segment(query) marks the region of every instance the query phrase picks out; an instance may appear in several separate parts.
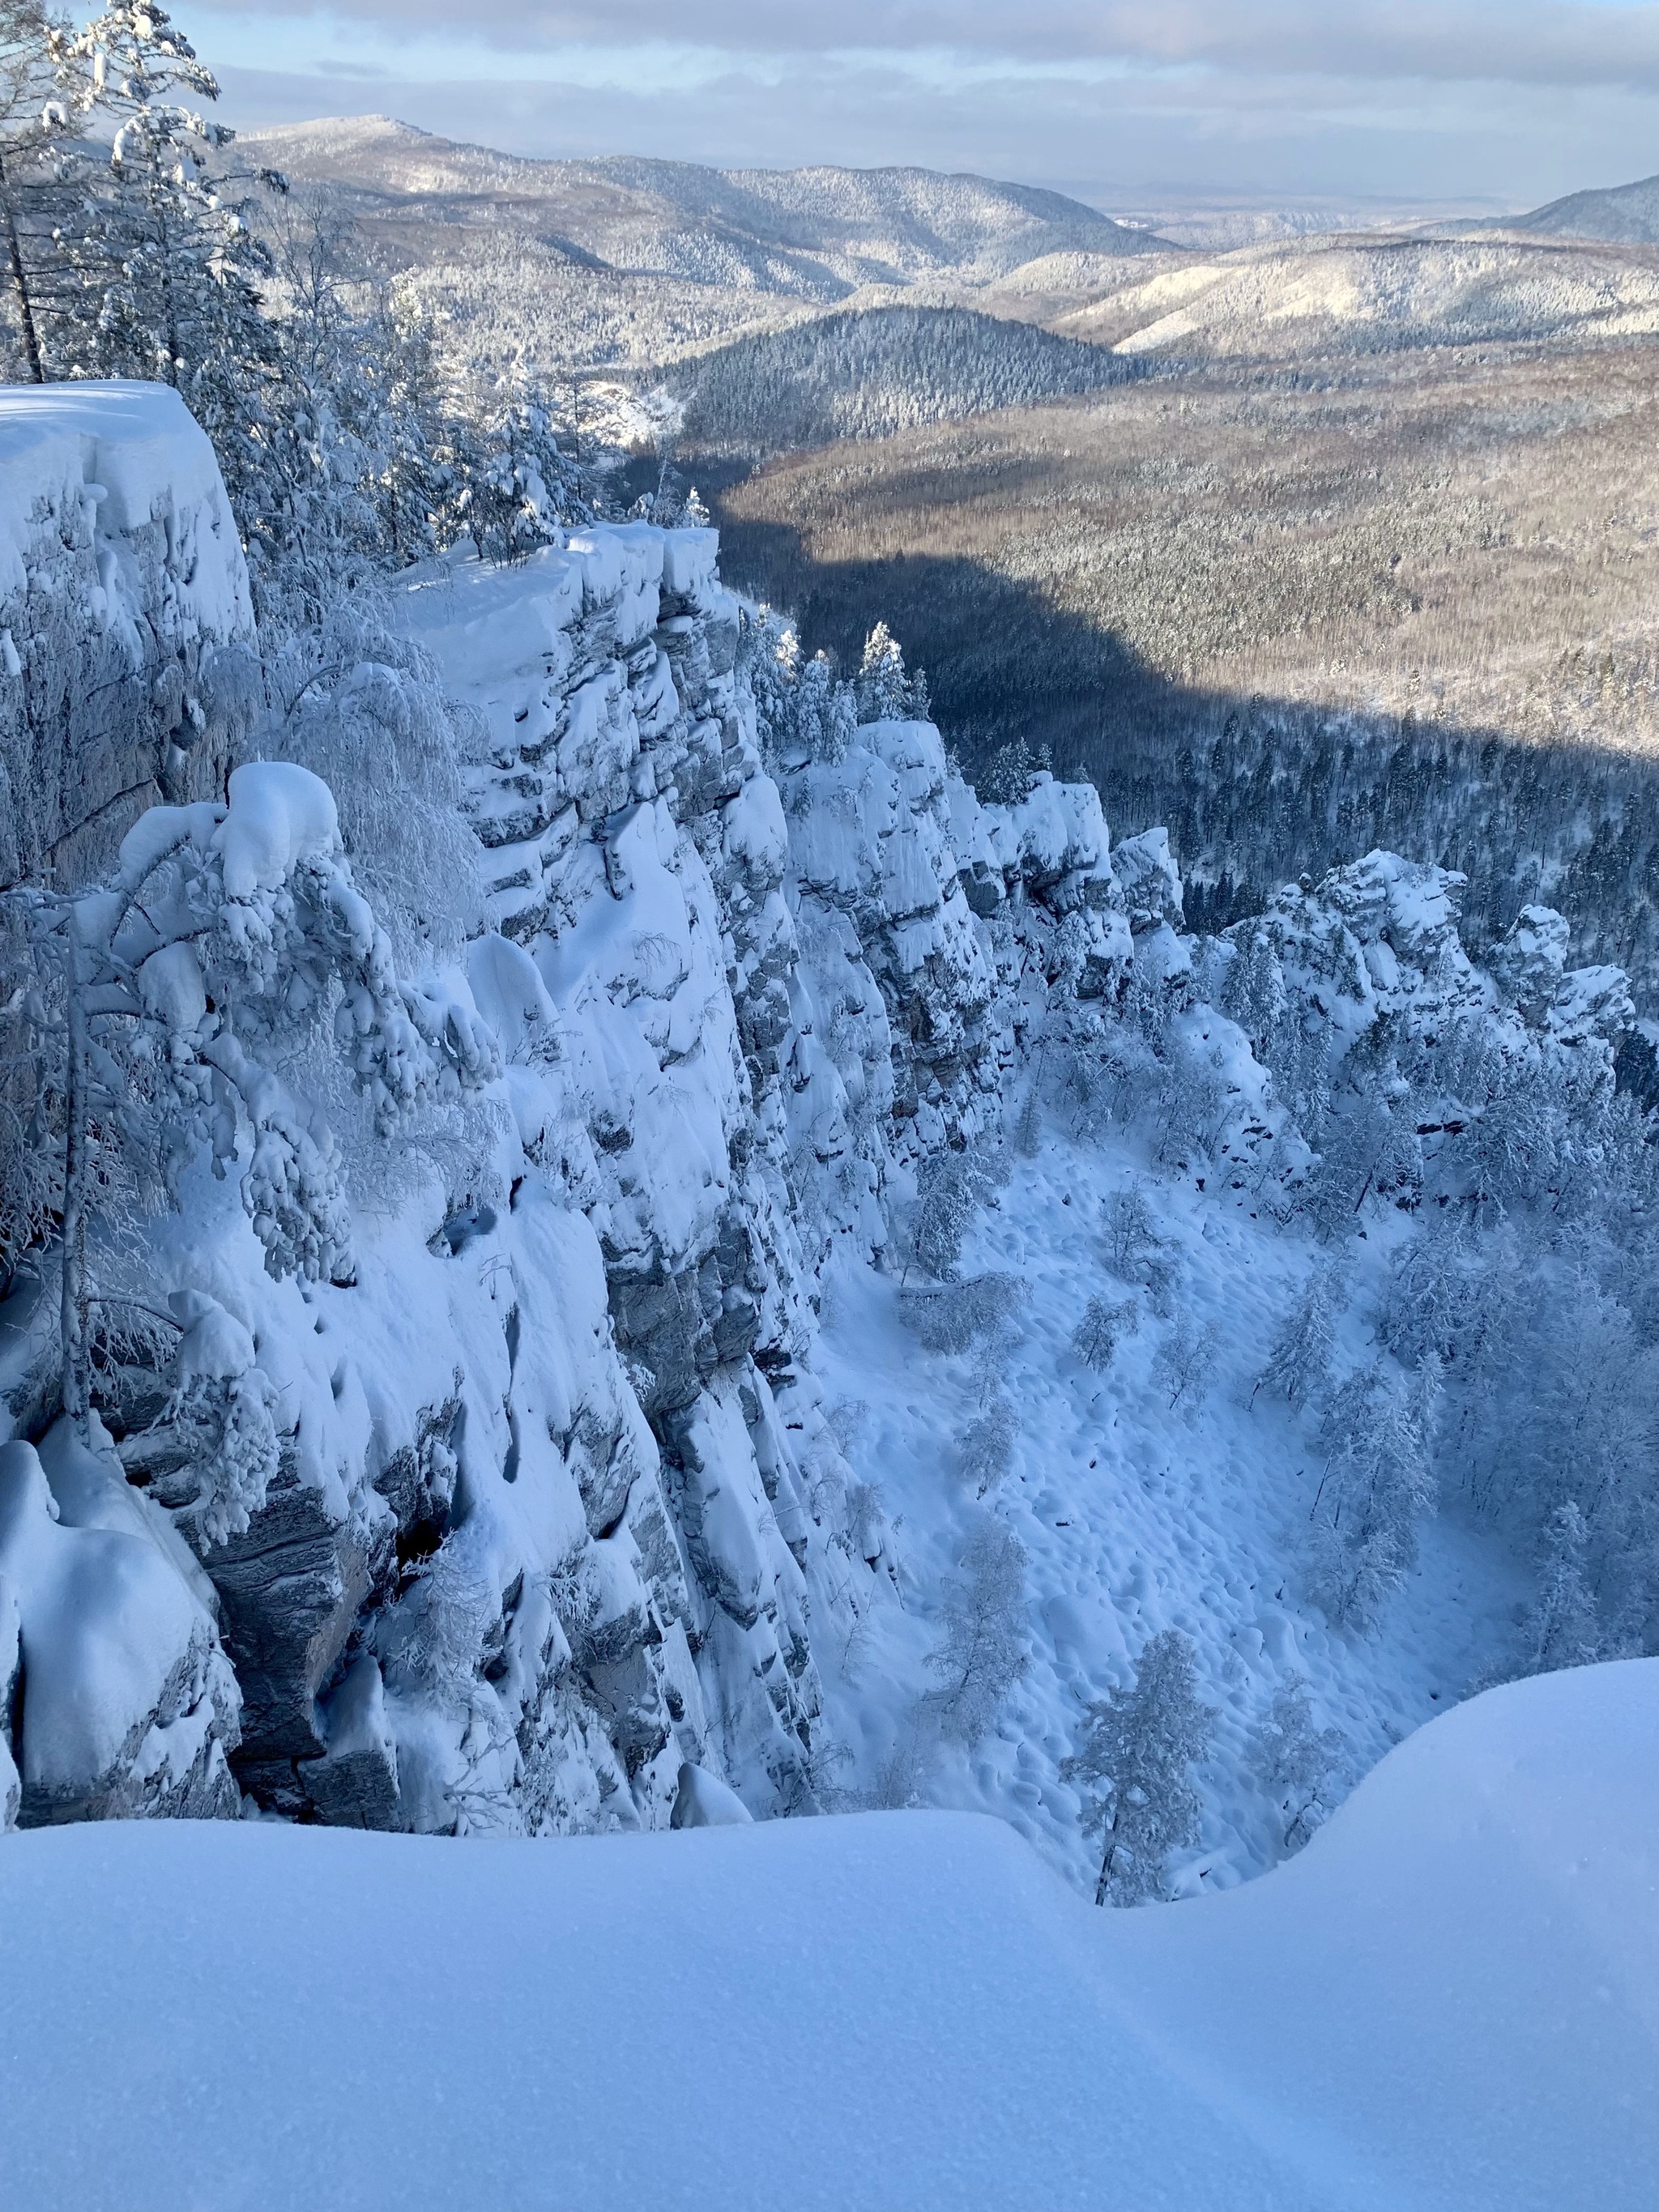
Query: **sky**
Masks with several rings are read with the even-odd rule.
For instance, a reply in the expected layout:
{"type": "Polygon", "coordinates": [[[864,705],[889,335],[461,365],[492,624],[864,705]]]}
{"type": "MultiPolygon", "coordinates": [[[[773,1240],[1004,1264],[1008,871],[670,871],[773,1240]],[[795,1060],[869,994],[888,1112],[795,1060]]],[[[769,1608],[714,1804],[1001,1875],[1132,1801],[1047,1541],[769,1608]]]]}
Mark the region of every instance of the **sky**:
{"type": "Polygon", "coordinates": [[[1659,6],[1655,0],[566,0],[554,6],[502,0],[343,0],[319,13],[295,0],[179,0],[174,15],[222,79],[225,118],[245,126],[319,116],[382,112],[453,137],[534,155],[640,153],[726,166],[912,163],[1059,186],[1125,210],[1221,200],[1347,200],[1519,210],[1584,185],[1618,183],[1659,171],[1659,6]]]}

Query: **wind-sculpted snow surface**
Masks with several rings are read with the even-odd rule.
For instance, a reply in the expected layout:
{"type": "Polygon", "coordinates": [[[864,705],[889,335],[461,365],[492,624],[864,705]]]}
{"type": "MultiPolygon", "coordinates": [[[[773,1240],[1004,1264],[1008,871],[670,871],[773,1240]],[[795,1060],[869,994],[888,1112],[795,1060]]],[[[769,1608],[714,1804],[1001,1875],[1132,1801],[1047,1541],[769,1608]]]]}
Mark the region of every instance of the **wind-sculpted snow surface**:
{"type": "Polygon", "coordinates": [[[709,2212],[974,2208],[1069,2212],[1111,2203],[1179,2212],[1637,2212],[1650,2204],[1659,2134],[1654,2107],[1657,1662],[1583,1669],[1488,1693],[1395,1749],[1296,1863],[1231,1894],[1159,1911],[1099,1913],[1061,1887],[1003,1824],[939,1813],[727,1826],[716,1832],[457,1851],[420,1839],[190,1824],[88,1827],[13,1838],[0,1855],[1,2172],[32,2212],[108,2205],[156,2212],[197,2202],[278,2212],[313,2208],[555,2203],[579,2212],[641,2205],[709,2212]]]}

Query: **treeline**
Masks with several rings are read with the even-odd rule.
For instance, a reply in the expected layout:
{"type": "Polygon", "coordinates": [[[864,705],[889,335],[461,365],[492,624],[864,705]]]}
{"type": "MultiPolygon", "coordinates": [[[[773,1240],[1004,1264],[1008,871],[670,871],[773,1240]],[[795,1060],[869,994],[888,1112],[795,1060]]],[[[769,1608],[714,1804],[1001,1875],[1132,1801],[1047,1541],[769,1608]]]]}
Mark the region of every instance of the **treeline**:
{"type": "Polygon", "coordinates": [[[847,312],[738,339],[678,371],[676,388],[684,404],[684,441],[688,451],[755,457],[842,440],[879,438],[900,429],[1091,392],[1140,373],[1132,364],[1098,348],[1022,324],[954,307],[894,307],[847,312]]]}
{"type": "Polygon", "coordinates": [[[1003,798],[1009,769],[1029,761],[1097,784],[1115,835],[1167,825],[1185,879],[1189,926],[1216,930],[1260,909],[1279,885],[1379,848],[1467,873],[1466,934],[1477,951],[1502,934],[1524,904],[1541,900],[1569,916],[1577,957],[1625,965],[1644,999],[1659,989],[1659,769],[1638,752],[1585,744],[1553,746],[1380,712],[1368,714],[1176,683],[1151,666],[1110,630],[1055,606],[1049,595],[974,561],[921,555],[866,562],[810,560],[793,532],[763,523],[723,522],[726,571],[745,588],[796,613],[804,641],[854,662],[873,623],[884,618],[908,655],[928,668],[934,718],[984,797],[1003,798]]]}

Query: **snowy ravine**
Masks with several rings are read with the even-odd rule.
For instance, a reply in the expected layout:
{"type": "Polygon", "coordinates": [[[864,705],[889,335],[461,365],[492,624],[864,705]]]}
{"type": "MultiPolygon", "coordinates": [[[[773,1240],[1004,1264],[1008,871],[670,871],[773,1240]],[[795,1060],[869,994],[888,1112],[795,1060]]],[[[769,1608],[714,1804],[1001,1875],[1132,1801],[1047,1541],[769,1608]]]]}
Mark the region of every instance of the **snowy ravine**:
{"type": "MultiPolygon", "coordinates": [[[[1566,972],[1553,916],[1517,924],[1501,988],[1462,957],[1451,878],[1377,854],[1275,907],[1255,939],[1204,945],[1182,933],[1180,881],[1159,830],[1110,846],[1095,791],[1039,778],[1018,807],[981,806],[925,720],[877,719],[819,743],[772,710],[769,630],[720,586],[712,531],[598,526],[505,569],[453,557],[404,580],[395,622],[482,730],[465,809],[482,851],[483,913],[414,984],[395,979],[321,785],[292,764],[230,763],[264,738],[191,689],[198,665],[252,642],[241,560],[197,434],[170,393],[93,387],[0,404],[0,449],[27,530],[0,589],[0,626],[32,641],[42,592],[87,669],[113,658],[214,739],[206,781],[168,783],[145,751],[109,779],[125,798],[76,862],[129,895],[161,865],[214,914],[210,932],[108,937],[109,902],[76,910],[172,1069],[198,1069],[213,1142],[176,1165],[178,1206],[147,1216],[110,1261],[170,1328],[166,1358],[130,1340],[94,1371],[87,1438],[59,1411],[50,1254],[15,1275],[0,1333],[0,1815],[31,1825],[90,1816],[258,1811],[375,1828],[530,1834],[703,1825],[868,1803],[929,1802],[1002,1813],[1078,1879],[1091,1870],[1077,1791],[1060,1776],[1085,1704],[1127,1675],[1149,1632],[1186,1629],[1220,1724],[1203,1784],[1203,1845],[1170,1869],[1176,1888],[1226,1886],[1283,1855],[1285,1811],[1249,1773],[1248,1743],[1277,1690],[1307,1676],[1317,1722],[1340,1735],[1320,1806],[1501,1656],[1525,1581],[1494,1539],[1444,1515],[1371,1633],[1327,1627],[1303,1568],[1320,1474],[1307,1418],[1252,1391],[1271,1340],[1319,1262],[1295,1210],[1310,1157],[1242,1031],[1205,998],[1263,958],[1319,1046],[1452,1019],[1510,1025],[1539,1060],[1607,1078],[1630,1004],[1613,971],[1566,972]],[[307,927],[359,1078],[410,1097],[352,1152],[299,1110],[248,1085],[228,1107],[211,943],[242,955],[307,927]],[[1024,1674],[981,1731],[940,1727],[936,1639],[977,1529],[1023,1542],[1024,1674]],[[960,1165],[977,1204],[959,1272],[1012,1279],[987,1325],[929,1322],[926,1222],[960,1165]],[[341,1170],[352,1217],[310,1271],[278,1266],[271,1147],[297,1186],[341,1170]],[[1115,1121],[1077,1084],[1151,1024],[1168,1082],[1115,1121]],[[1073,1340],[1094,1297],[1117,1304],[1124,1341],[1109,1367],[1085,1365],[1073,1340]],[[1109,1252],[1112,1200],[1144,1187],[1148,1233],[1109,1252]],[[76,558],[48,578],[39,547],[67,543],[76,558]]],[[[1343,1289],[1335,1365],[1364,1356],[1367,1275],[1417,1231],[1401,1212],[1376,1222],[1343,1289]]]]}

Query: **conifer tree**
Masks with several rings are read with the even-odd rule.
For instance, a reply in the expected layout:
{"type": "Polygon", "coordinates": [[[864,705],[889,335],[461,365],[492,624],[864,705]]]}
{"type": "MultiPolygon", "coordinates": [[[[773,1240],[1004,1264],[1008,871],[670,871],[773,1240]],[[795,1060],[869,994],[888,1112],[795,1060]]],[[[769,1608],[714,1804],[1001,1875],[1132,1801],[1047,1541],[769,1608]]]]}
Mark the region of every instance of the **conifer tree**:
{"type": "Polygon", "coordinates": [[[1097,1905],[1131,1905],[1159,1893],[1167,1853],[1196,1836],[1200,1802],[1188,1769],[1208,1753],[1216,1715],[1197,1698],[1195,1658],[1190,1640],[1176,1630],[1154,1634],[1145,1647],[1132,1686],[1116,1686],[1087,1708],[1087,1729],[1079,1750],[1061,1765],[1061,1778],[1084,1784],[1085,1831],[1102,1833],[1103,1846],[1096,1894],[1097,1905]]]}
{"type": "Polygon", "coordinates": [[[1342,1760],[1343,1740],[1334,1729],[1318,1729],[1315,1725],[1306,1679],[1298,1674],[1289,1676],[1276,1692],[1252,1741],[1250,1748],[1253,1768],[1288,1819],[1285,1832],[1285,1845],[1291,1850],[1308,1839],[1322,1808],[1322,1793],[1342,1760]]]}
{"type": "Polygon", "coordinates": [[[1329,1456],[1312,1511],[1312,1591],[1334,1622],[1364,1627],[1372,1624],[1384,1600],[1403,1580],[1416,1557],[1418,1523],[1436,1502],[1429,1448],[1441,1378],[1438,1361],[1431,1355],[1413,1376],[1387,1375],[1379,1365],[1352,1377],[1330,1400],[1322,1425],[1321,1443],[1329,1456]]]}
{"type": "Polygon", "coordinates": [[[63,210],[62,143],[78,123],[90,99],[90,77],[70,58],[68,26],[33,0],[0,0],[0,221],[4,229],[5,281],[16,317],[24,363],[31,382],[47,380],[42,335],[55,292],[51,223],[63,210]]]}
{"type": "Polygon", "coordinates": [[[1557,1508],[1549,1521],[1538,1595],[1527,1622],[1525,1674],[1534,1674],[1593,1663],[1600,1656],[1595,1602],[1587,1578],[1585,1559],[1589,1531],[1577,1503],[1568,1499],[1557,1508]]]}
{"type": "Polygon", "coordinates": [[[942,1638],[926,1662],[939,1680],[923,1704],[945,1735],[971,1745],[986,1734],[1007,1692],[1030,1664],[1023,1632],[1026,1554],[1017,1536],[1000,1523],[987,1519],[977,1528],[963,1553],[961,1577],[945,1582],[942,1638]]]}
{"type": "MultiPolygon", "coordinates": [[[[260,292],[271,271],[270,252],[252,231],[236,182],[212,165],[234,134],[172,95],[215,101],[218,85],[161,8],[117,0],[66,46],[67,62],[88,77],[94,119],[113,129],[106,155],[94,141],[82,143],[76,172],[82,200],[74,220],[61,228],[62,250],[76,288],[53,321],[52,350],[56,374],[145,378],[173,385],[216,443],[233,499],[246,507],[264,430],[263,392],[274,374],[277,349],[260,292]]],[[[267,171],[260,181],[283,190],[283,179],[267,171]]]]}
{"type": "Polygon", "coordinates": [[[902,651],[884,623],[878,623],[866,639],[856,684],[858,719],[860,723],[925,718],[929,709],[925,677],[919,672],[914,680],[907,672],[902,651]]]}
{"type": "Polygon", "coordinates": [[[1266,1362],[1251,1392],[1252,1400],[1263,1387],[1283,1395],[1293,1407],[1301,1407],[1322,1389],[1327,1376],[1333,1347],[1335,1299],[1334,1271],[1322,1267],[1313,1273],[1301,1297],[1275,1335],[1266,1362]]]}

